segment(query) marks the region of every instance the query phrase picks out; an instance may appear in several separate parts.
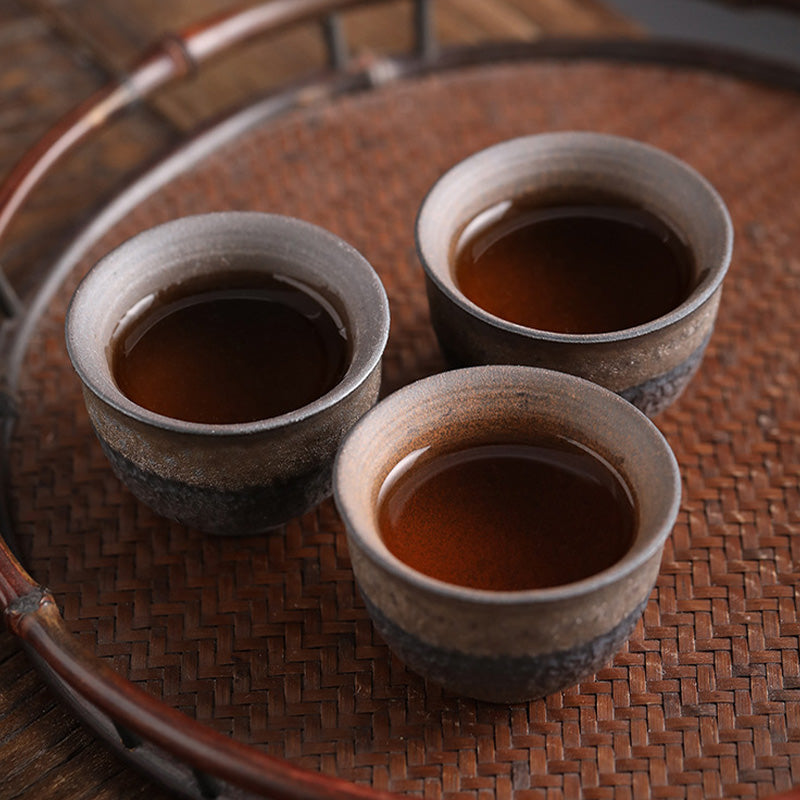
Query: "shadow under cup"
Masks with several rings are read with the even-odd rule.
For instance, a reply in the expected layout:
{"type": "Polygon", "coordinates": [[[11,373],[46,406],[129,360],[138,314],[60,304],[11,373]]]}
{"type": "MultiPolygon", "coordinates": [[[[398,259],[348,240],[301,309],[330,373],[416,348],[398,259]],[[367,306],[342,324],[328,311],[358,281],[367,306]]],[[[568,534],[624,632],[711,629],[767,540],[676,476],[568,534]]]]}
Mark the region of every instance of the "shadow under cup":
{"type": "Polygon", "coordinates": [[[442,351],[452,367],[496,363],[528,365],[567,372],[591,380],[620,394],[650,416],[661,412],[679,396],[699,366],[712,333],[733,245],[733,228],[725,204],[709,182],[687,164],[664,151],[635,140],[590,132],[558,132],[523,137],[503,142],[472,155],[449,170],[434,185],[420,207],[416,228],[418,255],[425,272],[430,314],[442,351]],[[561,333],[527,327],[492,314],[466,296],[457,283],[454,266],[456,245],[465,227],[484,212],[510,200],[541,197],[546,206],[549,197],[569,196],[578,200],[582,195],[609,197],[650,214],[665,224],[685,244],[691,263],[688,295],[675,308],[652,320],[621,330],[596,333],[561,333]]]}
{"type": "Polygon", "coordinates": [[[593,383],[564,373],[521,366],[491,365],[451,371],[412,384],[387,397],[361,419],[342,444],[334,469],[334,497],[347,529],[349,551],[358,586],[375,626],[396,655],[414,671],[456,693],[493,702],[514,702],[536,698],[573,685],[605,665],[630,636],[654,587],[664,545],[677,516],[681,494],[679,469],[669,445],[653,423],[625,399],[593,383]],[[635,509],[634,540],[625,554],[610,566],[578,581],[542,588],[508,591],[472,588],[433,578],[396,557],[383,539],[378,512],[386,479],[404,459],[424,448],[448,448],[478,440],[529,441],[531,436],[559,437],[578,443],[605,461],[627,486],[635,509]]]}

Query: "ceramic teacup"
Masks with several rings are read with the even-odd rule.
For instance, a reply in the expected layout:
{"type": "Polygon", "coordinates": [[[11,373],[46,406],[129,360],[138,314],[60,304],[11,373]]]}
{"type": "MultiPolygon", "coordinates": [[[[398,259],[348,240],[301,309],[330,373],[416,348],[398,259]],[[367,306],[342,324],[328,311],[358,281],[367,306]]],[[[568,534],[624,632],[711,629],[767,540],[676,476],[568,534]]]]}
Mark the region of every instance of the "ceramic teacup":
{"type": "Polygon", "coordinates": [[[329,232],[301,220],[256,212],[221,212],[178,219],[143,232],[106,255],[89,271],[74,294],[66,319],[66,338],[69,355],[81,380],[90,421],[116,473],[139,499],[162,515],[192,527],[218,534],[252,533],[272,528],[311,508],[329,494],[333,459],[341,440],[357,419],[375,403],[379,390],[382,354],[388,337],[389,311],[384,287],[368,262],[353,248],[329,232]],[[169,287],[213,275],[224,285],[225,277],[241,270],[244,262],[249,270],[263,270],[312,287],[334,309],[346,330],[349,350],[343,375],[329,391],[303,406],[266,419],[237,423],[214,424],[176,419],[142,407],[120,390],[111,367],[110,344],[119,323],[128,313],[169,287]]]}
{"type": "Polygon", "coordinates": [[[506,141],[472,155],[449,170],[434,185],[420,207],[416,228],[418,253],[426,275],[431,318],[443,352],[452,366],[498,363],[522,364],[564,371],[592,380],[622,395],[650,415],[660,412],[679,396],[699,366],[715,322],[723,282],[732,254],[733,229],[725,204],[710,183],[683,161],[650,145],[622,137],[586,132],[560,132],[528,136],[506,141]],[[625,329],[593,333],[560,333],[517,324],[490,313],[464,295],[454,276],[454,247],[465,225],[498,203],[523,197],[566,192],[608,195],[653,214],[685,242],[692,260],[688,294],[681,303],[658,317],[625,329]]]}
{"type": "Polygon", "coordinates": [[[360,592],[376,628],[397,656],[416,672],[458,694],[495,702],[526,701],[571,686],[607,663],[629,637],[645,607],[659,571],[663,547],[677,516],[681,492],[678,466],[669,445],[649,418],[621,397],[593,383],[568,374],[522,366],[489,365],[445,372],[404,387],[380,402],[359,421],[343,442],[334,469],[334,497],[347,529],[349,551],[360,592]],[[430,447],[451,447],[478,437],[527,438],[531,433],[566,438],[591,450],[615,470],[629,490],[636,513],[631,546],[618,561],[596,573],[562,585],[512,591],[473,588],[431,577],[397,557],[386,545],[379,522],[378,505],[388,475],[411,454],[430,447]]]}

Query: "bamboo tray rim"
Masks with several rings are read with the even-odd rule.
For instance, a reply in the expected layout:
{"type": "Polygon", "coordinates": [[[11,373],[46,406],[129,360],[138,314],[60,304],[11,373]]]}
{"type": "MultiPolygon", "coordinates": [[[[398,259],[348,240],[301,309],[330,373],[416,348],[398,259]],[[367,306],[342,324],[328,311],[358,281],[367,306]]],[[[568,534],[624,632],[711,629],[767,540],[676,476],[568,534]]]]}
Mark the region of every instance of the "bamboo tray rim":
{"type": "MultiPolygon", "coordinates": [[[[179,175],[253,127],[266,124],[289,111],[312,104],[334,103],[339,96],[385,85],[374,71],[304,84],[255,102],[188,140],[120,192],[85,225],[54,264],[33,297],[24,315],[11,328],[2,343],[2,354],[8,366],[6,392],[11,399],[25,364],[25,351],[38,322],[61,283],[83,256],[131,209],[179,175]]],[[[173,721],[165,718],[163,739],[148,743],[126,725],[114,722],[107,712],[116,710],[114,700],[102,700],[102,685],[93,686],[92,672],[68,674],[58,656],[67,654],[71,646],[54,634],[55,646],[47,647],[25,618],[53,602],[42,589],[12,606],[5,614],[14,620],[12,630],[19,635],[37,670],[71,709],[122,758],[138,766],[169,787],[191,796],[241,796],[238,790],[226,786],[225,782],[237,783],[242,776],[236,767],[219,779],[182,764],[180,759],[195,754],[179,753],[177,762],[170,754],[173,721]]],[[[731,52],[658,41],[586,41],[570,40],[561,42],[519,43],[441,52],[436,62],[401,61],[390,78],[408,80],[433,72],[494,65],[502,61],[523,61],[539,59],[594,59],[630,63],[653,63],[663,66],[718,71],[773,87],[800,91],[800,69],[731,52]]],[[[363,787],[343,787],[318,779],[320,796],[381,796],[363,787]]],[[[13,428],[13,411],[6,415],[3,457],[7,477],[8,444],[13,428]]],[[[303,778],[292,769],[287,775],[286,796],[293,796],[303,778]]],[[[13,527],[4,510],[3,531],[7,542],[14,544],[13,527]]],[[[243,784],[254,789],[247,776],[243,784]]],[[[119,683],[124,692],[126,681],[122,678],[119,683]]],[[[11,579],[4,570],[0,579],[11,579]]]]}

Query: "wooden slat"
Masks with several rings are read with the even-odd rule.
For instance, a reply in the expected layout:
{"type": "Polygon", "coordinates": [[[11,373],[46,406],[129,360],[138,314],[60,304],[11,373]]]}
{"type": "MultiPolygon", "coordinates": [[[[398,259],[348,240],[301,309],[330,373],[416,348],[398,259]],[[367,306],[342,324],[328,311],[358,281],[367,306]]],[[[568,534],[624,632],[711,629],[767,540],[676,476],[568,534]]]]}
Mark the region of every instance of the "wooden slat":
{"type": "MultiPolygon", "coordinates": [[[[192,21],[241,6],[233,0],[182,0],[166,3],[149,0],[106,0],[101,5],[94,0],[25,0],[76,44],[87,48],[110,72],[122,72],[140,52],[166,32],[180,30],[192,21]]],[[[324,65],[325,53],[317,26],[308,27],[242,48],[240,52],[209,68],[191,85],[165,91],[152,101],[155,107],[182,130],[191,130],[199,121],[221,112],[223,108],[324,65]]],[[[553,33],[608,34],[616,35],[636,33],[635,27],[593,0],[439,0],[435,17],[441,41],[446,44],[465,44],[490,39],[532,39],[553,33]]],[[[396,0],[378,7],[353,10],[344,14],[346,35],[352,51],[388,52],[408,50],[412,39],[411,4],[405,0],[396,0]]]]}
{"type": "Polygon", "coordinates": [[[168,800],[169,795],[150,781],[122,764],[93,738],[41,681],[15,638],[3,630],[0,634],[0,797],[18,800],[83,800],[133,800],[146,797],[150,800],[168,800]]]}
{"type": "Polygon", "coordinates": [[[612,37],[640,36],[644,33],[640,26],[598,0],[502,0],[528,16],[539,26],[546,36],[579,36],[612,37]]]}
{"type": "MultiPolygon", "coordinates": [[[[5,174],[21,154],[61,116],[107,80],[107,75],[82,53],[71,47],[50,27],[49,23],[14,0],[3,5],[3,23],[0,32],[0,174],[5,174]]],[[[59,241],[80,216],[118,183],[121,176],[174,139],[172,126],[141,113],[117,127],[111,135],[102,136],[88,148],[83,148],[60,168],[35,192],[19,217],[0,254],[7,272],[18,275],[23,286],[36,276],[31,267],[59,241]]]]}
{"type": "Polygon", "coordinates": [[[518,10],[502,0],[497,3],[486,3],[479,0],[440,0],[438,4],[437,23],[439,35],[443,43],[452,44],[465,44],[476,43],[486,39],[510,38],[515,39],[536,39],[544,33],[541,27],[529,13],[527,9],[518,10]]]}
{"type": "MultiPolygon", "coordinates": [[[[147,0],[107,0],[101,4],[91,0],[72,0],[58,4],[50,0],[24,0],[77,47],[86,48],[110,74],[123,74],[141,53],[167,33],[180,31],[196,21],[217,15],[246,4],[232,0],[181,0],[164,4],[147,0]]],[[[248,45],[218,63],[205,66],[200,76],[188,83],[162,92],[147,102],[183,131],[192,130],[197,124],[258,93],[279,85],[305,70],[321,67],[324,63],[324,46],[315,28],[281,34],[268,44],[258,43],[248,45]]]]}

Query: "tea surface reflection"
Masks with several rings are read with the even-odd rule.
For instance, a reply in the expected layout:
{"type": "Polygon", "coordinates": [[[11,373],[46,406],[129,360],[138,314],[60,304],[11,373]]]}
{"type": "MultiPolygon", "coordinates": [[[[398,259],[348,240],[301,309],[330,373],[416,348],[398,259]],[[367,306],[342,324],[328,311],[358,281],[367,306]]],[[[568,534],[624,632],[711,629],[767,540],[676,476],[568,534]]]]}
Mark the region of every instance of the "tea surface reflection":
{"type": "Polygon", "coordinates": [[[610,567],[628,551],[635,533],[636,515],[631,496],[621,477],[605,461],[585,447],[558,436],[526,442],[483,441],[447,449],[426,448],[413,453],[394,468],[383,485],[379,502],[379,526],[384,543],[398,558],[426,575],[451,583],[481,589],[510,591],[547,587],[575,582],[610,567]]]}
{"type": "Polygon", "coordinates": [[[347,342],[343,326],[328,303],[309,287],[268,273],[230,274],[176,287],[147,299],[149,308],[123,321],[113,340],[112,366],[118,386],[131,400],[150,410],[176,419],[213,424],[243,423],[275,417],[309,404],[333,388],[343,375],[347,365],[347,342]]]}
{"type": "Polygon", "coordinates": [[[631,328],[662,316],[678,306],[688,295],[693,270],[690,249],[666,223],[645,209],[610,199],[597,201],[576,196],[551,204],[530,196],[496,204],[471,221],[458,238],[455,249],[454,277],[459,288],[470,300],[496,316],[527,327],[561,333],[582,334],[607,332],[631,328]]]}

